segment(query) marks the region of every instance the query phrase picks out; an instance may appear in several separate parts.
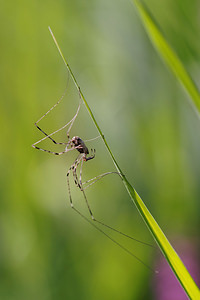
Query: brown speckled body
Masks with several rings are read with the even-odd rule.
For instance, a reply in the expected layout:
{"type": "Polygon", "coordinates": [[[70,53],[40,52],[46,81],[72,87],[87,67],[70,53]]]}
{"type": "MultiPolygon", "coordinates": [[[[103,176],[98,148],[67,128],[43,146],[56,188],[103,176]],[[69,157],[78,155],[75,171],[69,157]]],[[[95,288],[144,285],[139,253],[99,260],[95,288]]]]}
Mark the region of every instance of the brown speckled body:
{"type": "Polygon", "coordinates": [[[74,136],[71,140],[71,141],[76,149],[80,152],[78,153],[84,153],[85,155],[89,154],[89,151],[85,144],[81,138],[77,136],[74,136]]]}

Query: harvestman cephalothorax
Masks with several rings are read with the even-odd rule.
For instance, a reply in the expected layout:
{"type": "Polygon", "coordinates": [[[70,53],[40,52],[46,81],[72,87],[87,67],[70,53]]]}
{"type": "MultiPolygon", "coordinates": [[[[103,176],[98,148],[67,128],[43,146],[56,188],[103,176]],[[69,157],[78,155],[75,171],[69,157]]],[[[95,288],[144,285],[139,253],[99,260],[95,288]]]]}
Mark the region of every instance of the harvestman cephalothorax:
{"type": "MultiPolygon", "coordinates": [[[[67,180],[69,199],[71,208],[79,214],[83,218],[117,245],[129,254],[135,258],[148,268],[153,270],[139,258],[129,250],[122,245],[110,236],[95,224],[96,223],[105,227],[135,241],[148,246],[153,247],[153,246],[145,242],[143,242],[123,233],[120,231],[96,219],[93,214],[86,196],[85,189],[104,177],[111,174],[118,174],[121,178],[121,174],[117,172],[107,172],[97,176],[82,183],[82,168],[84,163],[95,158],[96,150],[91,149],[91,154],[89,154],[89,151],[85,143],[79,136],[75,136],[70,139],[70,132],[75,121],[79,113],[82,102],[82,98],[80,88],[78,89],[79,97],[79,104],[76,112],[73,118],[66,124],[52,133],[48,134],[42,129],[37,124],[50,113],[61,101],[65,97],[66,91],[65,92],[55,105],[54,105],[34,124],[40,132],[41,132],[46,136],[41,139],[33,144],[32,147],[39,150],[55,155],[61,155],[69,152],[70,151],[75,150],[79,152],[79,154],[67,172],[67,180]],[[69,177],[71,173],[74,180],[75,185],[82,193],[90,215],[92,222],[76,208],[74,207],[71,194],[71,191],[69,177]],[[51,140],[55,145],[61,145],[65,146],[64,150],[60,152],[55,152],[45,149],[38,147],[38,144],[47,139],[51,140]],[[52,136],[57,133],[63,129],[67,129],[66,136],[67,134],[67,142],[57,142],[52,136]],[[79,174],[77,176],[77,167],[80,166],[79,174]]],[[[101,136],[97,137],[86,141],[91,141],[101,136]]],[[[51,33],[55,41],[53,34],[51,33]]]]}

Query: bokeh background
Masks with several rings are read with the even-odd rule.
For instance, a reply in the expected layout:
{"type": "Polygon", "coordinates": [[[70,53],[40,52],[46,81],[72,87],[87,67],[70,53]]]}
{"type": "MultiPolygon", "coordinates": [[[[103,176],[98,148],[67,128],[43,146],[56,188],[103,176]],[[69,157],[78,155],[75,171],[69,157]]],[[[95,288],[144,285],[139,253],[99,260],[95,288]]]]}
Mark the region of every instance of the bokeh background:
{"type": "MultiPolygon", "coordinates": [[[[166,279],[164,297],[161,292],[163,285],[161,278],[145,267],[107,239],[70,209],[66,178],[66,173],[76,156],[76,152],[57,157],[34,149],[30,145],[43,136],[35,127],[34,123],[60,98],[67,85],[67,93],[61,105],[41,122],[41,127],[49,133],[65,124],[73,117],[79,101],[78,95],[48,31],[48,25],[52,28],[84,94],[121,168],[140,195],[182,258],[186,261],[191,272],[199,274],[199,234],[200,162],[199,158],[200,140],[199,119],[182,88],[160,59],[149,41],[131,1],[82,0],[50,1],[2,1],[0,13],[0,33],[1,39],[0,54],[1,128],[0,167],[0,299],[39,299],[43,300],[58,299],[164,299],[168,290],[176,289],[180,285],[176,282],[168,288],[166,279]]],[[[200,4],[198,0],[166,0],[160,1],[150,0],[146,3],[161,29],[195,81],[199,86],[200,20],[200,4]]],[[[125,190],[118,176],[110,175],[87,190],[87,196],[96,218],[141,240],[154,244],[151,236],[125,190]]],[[[84,164],[83,175],[85,180],[107,171],[115,171],[114,166],[100,139],[86,144],[97,151],[96,158],[84,164]]],[[[151,267],[162,272],[163,264],[160,251],[113,236],[151,267]]],[[[80,136],[85,140],[99,135],[83,105],[71,134],[80,136]]],[[[84,214],[88,215],[83,198],[71,179],[71,187],[74,203],[84,214]]],[[[49,141],[40,145],[47,149],[56,149],[49,141]]],[[[62,132],[57,139],[66,141],[66,132],[62,132]]],[[[174,277],[167,268],[167,279],[174,277]]],[[[187,299],[183,295],[177,299],[187,299]]]]}

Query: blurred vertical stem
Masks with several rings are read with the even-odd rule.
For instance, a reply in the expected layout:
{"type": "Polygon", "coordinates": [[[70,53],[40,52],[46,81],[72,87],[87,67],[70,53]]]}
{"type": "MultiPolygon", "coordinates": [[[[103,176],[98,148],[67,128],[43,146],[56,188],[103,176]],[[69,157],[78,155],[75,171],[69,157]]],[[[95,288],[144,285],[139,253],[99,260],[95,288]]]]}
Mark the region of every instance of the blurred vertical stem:
{"type": "Polygon", "coordinates": [[[198,89],[182,63],[176,54],[169,45],[156,24],[145,6],[141,2],[137,0],[133,0],[133,4],[134,3],[145,28],[148,34],[150,39],[158,53],[165,63],[166,65],[172,72],[182,85],[192,101],[194,105],[193,105],[199,116],[200,110],[200,94],[198,89]]]}
{"type": "Polygon", "coordinates": [[[163,253],[172,269],[184,288],[191,299],[198,299],[196,295],[200,296],[199,291],[193,280],[175,251],[172,247],[162,231],[136,191],[131,185],[128,181],[126,177],[123,173],[116,160],[94,116],[83,94],[70,67],[63,55],[63,54],[52,31],[49,26],[50,32],[52,36],[58,50],[72,78],[76,87],[80,93],[82,98],[89,113],[109,153],[117,170],[121,175],[122,180],[131,198],[135,204],[147,226],[151,232],[153,236],[163,253]]]}

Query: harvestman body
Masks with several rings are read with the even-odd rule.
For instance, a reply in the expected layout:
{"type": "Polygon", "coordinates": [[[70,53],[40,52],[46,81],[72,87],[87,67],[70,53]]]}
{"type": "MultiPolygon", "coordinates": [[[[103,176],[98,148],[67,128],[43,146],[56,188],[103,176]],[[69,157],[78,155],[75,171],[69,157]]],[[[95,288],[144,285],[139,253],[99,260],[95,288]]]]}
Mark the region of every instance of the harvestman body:
{"type": "Polygon", "coordinates": [[[79,153],[83,153],[84,154],[83,159],[85,161],[89,160],[90,159],[94,158],[94,156],[92,157],[86,158],[86,157],[89,153],[89,151],[85,144],[81,138],[77,136],[74,136],[71,140],[72,144],[73,142],[74,147],[78,147],[75,149],[77,149],[79,153]]]}

